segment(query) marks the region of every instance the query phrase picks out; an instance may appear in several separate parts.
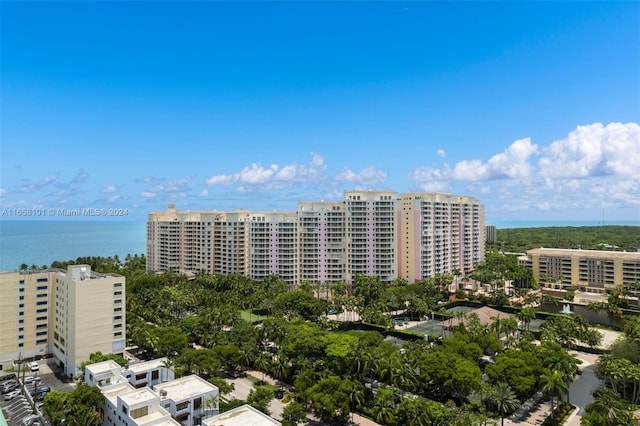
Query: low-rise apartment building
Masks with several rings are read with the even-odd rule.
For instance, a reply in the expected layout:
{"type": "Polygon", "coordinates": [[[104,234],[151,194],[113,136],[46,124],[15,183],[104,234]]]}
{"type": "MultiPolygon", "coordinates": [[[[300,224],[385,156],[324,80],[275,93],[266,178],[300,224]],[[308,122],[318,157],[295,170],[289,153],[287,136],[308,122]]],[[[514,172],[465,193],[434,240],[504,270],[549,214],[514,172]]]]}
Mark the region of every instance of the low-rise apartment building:
{"type": "Polygon", "coordinates": [[[218,388],[201,378],[195,375],[174,379],[173,371],[166,367],[165,358],[128,365],[124,368],[111,360],[89,365],[85,368],[85,384],[99,387],[105,399],[105,405],[100,411],[103,426],[161,425],[192,426],[202,424],[202,420],[218,415],[218,388]],[[140,386],[144,382],[154,387],[140,386]]]}
{"type": "Polygon", "coordinates": [[[64,368],[65,373],[70,376],[81,374],[80,364],[89,360],[90,354],[95,352],[123,355],[125,347],[126,331],[125,308],[125,277],[117,274],[100,274],[92,271],[90,265],[72,265],[67,270],[55,269],[34,272],[20,271],[0,273],[0,369],[9,368],[20,359],[30,359],[53,355],[57,363],[64,368]]]}
{"type": "Polygon", "coordinates": [[[639,291],[636,287],[640,281],[640,252],[630,252],[587,250],[544,248],[528,250],[525,255],[518,258],[519,264],[529,267],[532,271],[534,277],[543,287],[559,289],[571,286],[581,291],[593,293],[606,294],[619,285],[627,287],[633,295],[639,291]]]}

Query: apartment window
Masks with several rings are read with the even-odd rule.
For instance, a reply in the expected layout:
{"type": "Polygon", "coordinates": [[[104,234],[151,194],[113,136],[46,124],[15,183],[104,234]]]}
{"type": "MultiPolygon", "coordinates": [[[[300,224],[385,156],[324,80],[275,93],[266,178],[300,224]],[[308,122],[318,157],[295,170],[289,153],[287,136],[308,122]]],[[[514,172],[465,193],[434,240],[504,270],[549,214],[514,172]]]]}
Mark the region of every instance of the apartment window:
{"type": "Polygon", "coordinates": [[[19,340],[23,340],[24,339],[24,335],[19,335],[18,338],[19,340]]]}
{"type": "Polygon", "coordinates": [[[122,332],[116,332],[115,334],[114,332],[114,337],[120,337],[122,336],[122,332]]]}
{"type": "Polygon", "coordinates": [[[20,348],[24,347],[24,343],[19,343],[18,346],[20,348]]]}
{"type": "Polygon", "coordinates": [[[39,339],[41,340],[36,340],[36,345],[45,344],[47,343],[47,339],[39,339]]]}
{"type": "Polygon", "coordinates": [[[157,380],[159,377],[159,370],[156,370],[152,371],[152,377],[151,375],[152,380],[157,380]]]}
{"type": "Polygon", "coordinates": [[[24,303],[20,303],[22,304],[19,304],[19,308],[24,308],[25,304],[24,306],[24,303]]]}
{"type": "Polygon", "coordinates": [[[47,297],[47,293],[39,293],[41,294],[37,294],[37,298],[47,297]]]}
{"type": "Polygon", "coordinates": [[[44,308],[36,310],[37,313],[42,313],[47,312],[47,308],[44,308]]]}
{"type": "Polygon", "coordinates": [[[37,286],[36,289],[39,290],[47,290],[48,287],[45,285],[41,286],[37,286]]]}
{"type": "Polygon", "coordinates": [[[46,305],[47,303],[46,299],[45,301],[39,301],[38,300],[37,305],[46,305]]]}
{"type": "Polygon", "coordinates": [[[39,283],[46,282],[48,282],[48,278],[38,278],[36,281],[39,283]]]}
{"type": "Polygon", "coordinates": [[[19,300],[21,300],[21,301],[25,299],[25,296],[19,296],[19,300]]]}
{"type": "Polygon", "coordinates": [[[114,294],[114,296],[118,296],[122,295],[122,291],[115,291],[114,294]]]}
{"type": "Polygon", "coordinates": [[[122,287],[122,283],[115,283],[114,286],[114,288],[118,288],[122,287]]]}
{"type": "Polygon", "coordinates": [[[127,407],[123,406],[122,409],[123,413],[127,414],[127,407]]]}
{"type": "Polygon", "coordinates": [[[18,331],[20,332],[24,332],[24,327],[19,327],[18,331]]]}
{"type": "MultiPolygon", "coordinates": [[[[20,311],[19,314],[19,316],[24,316],[24,311],[20,311]]],[[[19,320],[22,321],[23,323],[23,320],[19,320]]]]}
{"type": "Polygon", "coordinates": [[[20,279],[19,284],[25,284],[25,280],[21,280],[20,279]]]}
{"type": "Polygon", "coordinates": [[[194,410],[196,410],[200,408],[202,404],[202,398],[198,398],[194,400],[194,410]]]}
{"type": "Polygon", "coordinates": [[[19,292],[23,293],[24,291],[25,293],[25,288],[19,288],[19,292]]]}
{"type": "MultiPolygon", "coordinates": [[[[21,324],[25,323],[24,322],[24,319],[19,319],[18,323],[21,324]]],[[[24,312],[23,312],[21,313],[20,314],[20,315],[24,315],[24,312]]]]}
{"type": "Polygon", "coordinates": [[[47,327],[47,326],[46,322],[45,324],[38,324],[36,327],[36,329],[42,329],[47,327]]]}
{"type": "Polygon", "coordinates": [[[117,299],[113,301],[115,302],[113,303],[117,304],[122,303],[122,300],[121,299],[117,299]]]}
{"type": "Polygon", "coordinates": [[[37,331],[36,336],[43,336],[47,334],[47,331],[40,331],[42,332],[38,332],[37,331]]]}
{"type": "Polygon", "coordinates": [[[176,405],[176,411],[181,411],[188,408],[189,406],[189,401],[187,401],[176,405]]]}
{"type": "Polygon", "coordinates": [[[37,321],[46,320],[47,320],[47,317],[45,316],[40,316],[36,318],[37,321]]]}

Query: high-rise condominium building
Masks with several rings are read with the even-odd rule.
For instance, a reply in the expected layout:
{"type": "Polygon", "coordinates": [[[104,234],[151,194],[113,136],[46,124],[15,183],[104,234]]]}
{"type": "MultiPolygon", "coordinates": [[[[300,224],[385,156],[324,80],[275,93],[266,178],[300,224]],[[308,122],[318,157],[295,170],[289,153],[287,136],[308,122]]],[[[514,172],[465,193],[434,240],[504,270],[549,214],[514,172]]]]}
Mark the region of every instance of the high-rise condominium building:
{"type": "Polygon", "coordinates": [[[484,257],[484,214],[482,206],[476,198],[437,193],[406,193],[400,195],[398,202],[398,223],[399,265],[398,276],[412,282],[439,274],[456,272],[465,273],[471,271],[484,257]]]}
{"type": "Polygon", "coordinates": [[[298,202],[297,212],[254,213],[245,211],[225,212],[180,212],[171,204],[168,211],[149,214],[147,230],[147,271],[205,272],[216,274],[241,273],[257,280],[276,274],[293,286],[305,281],[315,283],[333,283],[341,281],[351,285],[358,275],[375,276],[388,283],[399,277],[412,282],[442,273],[471,271],[484,255],[484,218],[482,206],[475,198],[436,193],[421,193],[399,194],[389,191],[345,191],[343,202],[298,202]]]}
{"type": "Polygon", "coordinates": [[[125,347],[125,277],[115,274],[99,274],[92,271],[90,265],[74,265],[65,270],[55,269],[38,272],[6,272],[0,273],[0,363],[0,367],[9,367],[17,360],[53,355],[59,365],[63,366],[67,375],[80,375],[80,364],[89,360],[89,355],[95,352],[123,354],[125,347]]]}

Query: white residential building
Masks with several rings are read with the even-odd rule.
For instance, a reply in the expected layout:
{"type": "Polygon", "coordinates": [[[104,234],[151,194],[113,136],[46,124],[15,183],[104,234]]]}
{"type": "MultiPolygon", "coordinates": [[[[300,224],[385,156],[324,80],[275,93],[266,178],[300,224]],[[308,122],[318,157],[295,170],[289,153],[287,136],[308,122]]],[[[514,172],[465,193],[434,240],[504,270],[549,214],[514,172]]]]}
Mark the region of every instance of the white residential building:
{"type": "Polygon", "coordinates": [[[218,388],[196,375],[191,375],[153,386],[160,398],[162,407],[171,413],[172,417],[185,426],[199,425],[202,419],[211,417],[218,414],[219,410],[218,401],[218,388]]]}
{"type": "Polygon", "coordinates": [[[246,404],[208,419],[204,420],[202,424],[206,426],[281,426],[280,422],[270,417],[251,406],[246,404]]]}
{"type": "Polygon", "coordinates": [[[166,368],[163,360],[155,360],[123,367],[111,360],[85,366],[85,383],[99,387],[105,399],[105,405],[100,411],[102,419],[102,426],[163,425],[189,426],[200,425],[202,420],[218,414],[218,388],[195,375],[173,380],[173,372],[166,368]],[[144,382],[148,384],[155,383],[154,388],[140,385],[144,382]],[[141,387],[135,388],[132,382],[141,387]],[[154,383],[164,379],[168,381],[154,383]]]}

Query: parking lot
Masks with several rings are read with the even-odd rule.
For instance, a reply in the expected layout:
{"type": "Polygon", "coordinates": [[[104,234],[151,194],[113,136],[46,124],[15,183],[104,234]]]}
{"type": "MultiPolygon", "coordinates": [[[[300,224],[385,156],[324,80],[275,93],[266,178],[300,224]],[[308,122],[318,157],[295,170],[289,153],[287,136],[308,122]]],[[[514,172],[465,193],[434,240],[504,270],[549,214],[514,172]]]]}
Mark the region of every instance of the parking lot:
{"type": "MultiPolygon", "coordinates": [[[[38,410],[34,410],[34,405],[41,405],[43,399],[46,394],[45,390],[70,391],[74,389],[75,385],[72,381],[66,380],[62,373],[61,369],[57,368],[51,361],[47,364],[47,360],[39,360],[37,371],[31,371],[28,364],[24,364],[26,370],[20,373],[20,384],[23,380],[27,385],[18,387],[18,392],[16,396],[10,392],[3,393],[0,399],[0,407],[9,426],[36,426],[42,424],[38,410]],[[35,398],[31,397],[31,393],[35,394],[35,398]]],[[[0,386],[13,380],[17,382],[16,378],[5,377],[0,386]]],[[[19,374],[15,372],[16,377],[19,374]]]]}

